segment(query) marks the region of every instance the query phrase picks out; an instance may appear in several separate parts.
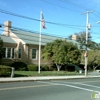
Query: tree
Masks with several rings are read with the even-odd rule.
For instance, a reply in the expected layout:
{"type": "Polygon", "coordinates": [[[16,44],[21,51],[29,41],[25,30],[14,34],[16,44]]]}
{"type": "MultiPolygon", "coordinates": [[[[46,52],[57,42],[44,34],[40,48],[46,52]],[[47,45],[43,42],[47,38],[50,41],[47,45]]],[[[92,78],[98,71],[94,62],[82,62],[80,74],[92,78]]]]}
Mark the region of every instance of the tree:
{"type": "Polygon", "coordinates": [[[100,67],[100,51],[98,50],[92,50],[88,52],[88,65],[91,66],[94,70],[98,67],[100,67]]]}
{"type": "MultiPolygon", "coordinates": [[[[92,38],[90,32],[88,34],[88,42],[87,40],[88,44],[87,47],[91,49],[92,50],[100,50],[100,44],[95,42],[91,40],[92,38]]],[[[84,30],[83,32],[75,33],[74,33],[77,37],[76,41],[78,42],[83,46],[84,45],[85,47],[86,43],[86,32],[84,30]]],[[[72,39],[72,35],[71,36],[70,34],[69,39],[72,39]]]]}
{"type": "MultiPolygon", "coordinates": [[[[87,44],[86,43],[86,32],[84,30],[83,32],[75,33],[77,36],[77,42],[81,43],[83,45],[87,44]]],[[[91,36],[89,31],[88,36],[88,44],[91,43],[91,36]]]]}
{"type": "Polygon", "coordinates": [[[61,40],[55,40],[55,41],[51,43],[47,43],[47,44],[43,49],[42,53],[42,57],[46,60],[47,60],[51,61],[55,63],[57,67],[57,69],[59,72],[62,66],[63,65],[69,63],[75,63],[75,64],[80,62],[80,52],[77,47],[78,46],[74,45],[71,43],[64,40],[65,41],[61,40]]]}
{"type": "Polygon", "coordinates": [[[0,61],[2,59],[3,51],[2,46],[3,48],[3,41],[0,37],[0,61]]]}
{"type": "Polygon", "coordinates": [[[100,50],[100,43],[98,43],[94,42],[93,50],[100,50]]]}
{"type": "MultiPolygon", "coordinates": [[[[78,33],[74,33],[76,36],[77,37],[76,40],[78,42],[83,46],[84,45],[85,47],[86,43],[86,32],[84,31],[78,33]]],[[[88,44],[87,47],[91,49],[93,49],[95,45],[95,41],[94,43],[91,39],[92,38],[90,34],[90,31],[88,34],[88,42],[87,40],[88,44]]],[[[72,36],[70,34],[69,38],[70,40],[72,36]]]]}

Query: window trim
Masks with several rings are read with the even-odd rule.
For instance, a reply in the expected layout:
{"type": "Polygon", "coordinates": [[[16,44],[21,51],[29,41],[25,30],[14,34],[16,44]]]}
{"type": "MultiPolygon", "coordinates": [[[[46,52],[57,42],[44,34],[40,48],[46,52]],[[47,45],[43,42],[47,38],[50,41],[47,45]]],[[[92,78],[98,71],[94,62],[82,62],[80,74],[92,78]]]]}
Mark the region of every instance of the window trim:
{"type": "Polygon", "coordinates": [[[31,51],[32,57],[33,60],[37,60],[37,50],[36,48],[32,48],[32,53],[31,51]],[[35,49],[36,51],[35,55],[36,57],[34,59],[33,56],[33,49],[35,49]]]}
{"type": "Polygon", "coordinates": [[[5,57],[3,57],[3,59],[14,59],[15,58],[15,48],[14,47],[3,47],[3,50],[5,48],[5,53],[4,54],[5,54],[5,57]],[[8,58],[8,50],[9,48],[12,49],[10,50],[10,57],[8,58]],[[13,49],[14,49],[14,53],[13,53],[13,49]],[[13,57],[13,54],[14,54],[14,57],[13,57]],[[13,54],[12,53],[13,53],[13,54]]]}
{"type": "Polygon", "coordinates": [[[21,59],[22,58],[22,48],[19,48],[18,51],[18,59],[21,59]],[[21,56],[20,54],[21,57],[19,57],[19,50],[21,50],[21,56]]]}

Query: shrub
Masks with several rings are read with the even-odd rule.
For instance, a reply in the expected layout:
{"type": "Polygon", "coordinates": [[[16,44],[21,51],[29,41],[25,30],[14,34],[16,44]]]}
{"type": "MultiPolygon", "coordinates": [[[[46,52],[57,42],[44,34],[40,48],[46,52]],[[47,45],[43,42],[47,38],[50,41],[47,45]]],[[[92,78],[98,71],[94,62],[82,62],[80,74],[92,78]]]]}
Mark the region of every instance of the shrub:
{"type": "Polygon", "coordinates": [[[15,70],[20,71],[26,71],[27,69],[27,64],[23,62],[15,62],[11,64],[12,65],[10,66],[15,68],[15,70]]]}
{"type": "Polygon", "coordinates": [[[51,64],[50,71],[57,71],[57,68],[55,64],[53,64],[52,66],[51,64]]]}
{"type": "Polygon", "coordinates": [[[11,67],[4,65],[0,65],[0,76],[4,76],[2,77],[6,76],[10,76],[11,74],[11,67]]]}
{"type": "Polygon", "coordinates": [[[38,71],[38,66],[34,64],[32,65],[28,65],[27,67],[28,71],[38,71]]]}
{"type": "Polygon", "coordinates": [[[44,71],[49,71],[49,66],[45,65],[41,67],[41,70],[44,71]]]}

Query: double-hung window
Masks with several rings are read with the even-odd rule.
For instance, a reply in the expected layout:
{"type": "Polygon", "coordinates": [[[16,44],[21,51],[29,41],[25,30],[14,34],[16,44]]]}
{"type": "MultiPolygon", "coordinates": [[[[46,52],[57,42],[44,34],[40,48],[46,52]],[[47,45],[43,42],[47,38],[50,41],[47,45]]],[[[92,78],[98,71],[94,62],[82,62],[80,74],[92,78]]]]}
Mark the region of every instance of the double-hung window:
{"type": "Polygon", "coordinates": [[[3,49],[3,58],[14,58],[14,48],[6,47],[4,48],[3,49]]]}
{"type": "Polygon", "coordinates": [[[32,49],[32,59],[36,59],[36,49],[32,49]]]}
{"type": "Polygon", "coordinates": [[[18,53],[18,58],[22,58],[22,50],[23,49],[19,48],[18,53]]]}

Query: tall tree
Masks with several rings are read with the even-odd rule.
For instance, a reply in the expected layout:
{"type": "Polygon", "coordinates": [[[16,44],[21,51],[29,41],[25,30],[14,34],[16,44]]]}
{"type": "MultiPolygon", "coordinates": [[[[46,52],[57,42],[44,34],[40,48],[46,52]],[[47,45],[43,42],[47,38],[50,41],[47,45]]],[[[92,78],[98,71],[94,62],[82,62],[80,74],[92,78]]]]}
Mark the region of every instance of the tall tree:
{"type": "Polygon", "coordinates": [[[77,47],[78,46],[74,45],[71,43],[64,40],[65,41],[61,40],[55,40],[55,41],[51,43],[47,43],[47,44],[44,48],[42,52],[42,57],[46,60],[50,60],[56,64],[58,72],[59,70],[60,72],[60,68],[62,67],[62,65],[69,63],[75,63],[75,64],[80,62],[80,52],[77,47]]]}
{"type": "MultiPolygon", "coordinates": [[[[81,43],[83,45],[87,44],[86,43],[86,32],[82,31],[84,32],[75,33],[77,36],[77,42],[81,43]]],[[[91,36],[89,32],[88,34],[88,43],[92,42],[91,41],[91,36]]]]}
{"type": "MultiPolygon", "coordinates": [[[[91,49],[92,50],[100,50],[100,44],[93,41],[92,42],[92,38],[90,32],[88,34],[88,42],[87,40],[88,44],[87,47],[91,49]]],[[[86,32],[82,31],[84,32],[75,33],[77,36],[77,42],[81,43],[82,45],[86,45],[86,32]]]]}
{"type": "MultiPolygon", "coordinates": [[[[76,41],[80,43],[82,45],[86,45],[86,32],[84,31],[78,33],[74,33],[76,36],[76,41]]],[[[88,42],[87,40],[88,44],[88,47],[90,47],[92,41],[91,40],[91,36],[89,31],[88,36],[88,42]]],[[[70,34],[69,38],[70,40],[72,36],[70,34]]]]}
{"type": "Polygon", "coordinates": [[[95,70],[98,66],[100,69],[100,51],[98,50],[92,50],[88,52],[88,65],[95,70]]]}
{"type": "MultiPolygon", "coordinates": [[[[87,47],[91,49],[92,50],[100,50],[100,44],[93,41],[92,42],[92,38],[89,31],[88,36],[88,42],[87,40],[88,44],[87,47]]],[[[86,43],[86,32],[84,30],[83,32],[75,33],[73,34],[75,34],[77,38],[76,41],[78,42],[83,46],[84,45],[85,47],[86,43]]],[[[69,38],[70,40],[72,37],[72,35],[70,35],[69,38]]]]}

